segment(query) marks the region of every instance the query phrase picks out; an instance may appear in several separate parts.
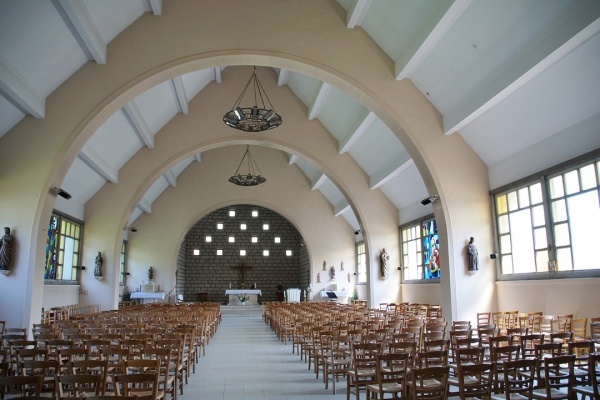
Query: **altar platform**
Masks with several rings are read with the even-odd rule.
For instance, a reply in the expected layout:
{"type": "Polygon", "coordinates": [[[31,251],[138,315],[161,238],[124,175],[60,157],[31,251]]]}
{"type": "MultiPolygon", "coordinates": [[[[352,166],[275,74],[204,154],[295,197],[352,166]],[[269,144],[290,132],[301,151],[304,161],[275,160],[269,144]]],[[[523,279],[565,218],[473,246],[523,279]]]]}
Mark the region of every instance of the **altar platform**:
{"type": "Polygon", "coordinates": [[[245,301],[245,305],[258,305],[258,296],[262,296],[262,291],[259,289],[227,289],[224,294],[229,296],[229,300],[228,305],[242,305],[242,301],[239,298],[245,296],[249,298],[245,301]]]}

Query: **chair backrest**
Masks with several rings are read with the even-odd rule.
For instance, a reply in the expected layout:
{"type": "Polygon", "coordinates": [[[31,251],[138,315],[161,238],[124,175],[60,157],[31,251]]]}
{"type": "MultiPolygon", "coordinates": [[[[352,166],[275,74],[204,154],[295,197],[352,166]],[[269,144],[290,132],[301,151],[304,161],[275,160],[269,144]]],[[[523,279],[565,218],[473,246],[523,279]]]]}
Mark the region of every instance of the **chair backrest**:
{"type": "Polygon", "coordinates": [[[426,398],[429,400],[441,400],[446,399],[447,386],[449,371],[449,366],[440,367],[415,368],[411,369],[410,380],[407,384],[409,386],[413,400],[416,400],[422,398],[426,398]]]}
{"type": "Polygon", "coordinates": [[[458,366],[458,371],[459,391],[461,399],[476,397],[477,398],[489,398],[492,393],[493,376],[495,364],[493,363],[481,363],[479,364],[462,364],[458,366]]]}
{"type": "Polygon", "coordinates": [[[593,389],[594,395],[594,399],[600,399],[600,380],[598,376],[600,372],[600,353],[592,353],[589,357],[589,363],[588,368],[590,383],[593,389]]]}
{"type": "Polygon", "coordinates": [[[535,357],[535,346],[544,343],[545,336],[540,333],[536,333],[532,334],[523,335],[520,337],[521,353],[523,358],[535,357]]]}
{"type": "Polygon", "coordinates": [[[159,375],[156,373],[145,373],[141,374],[135,374],[117,375],[114,377],[115,385],[115,395],[120,396],[152,396],[151,398],[156,399],[158,395],[158,379],[159,375]]]}
{"type": "Polygon", "coordinates": [[[43,376],[39,375],[33,376],[0,376],[0,398],[4,400],[5,394],[9,389],[13,393],[18,393],[22,396],[34,396],[38,397],[41,395],[41,391],[43,380],[43,376]]]}
{"type": "Polygon", "coordinates": [[[535,345],[535,356],[541,363],[543,359],[551,357],[556,357],[561,355],[562,349],[562,343],[544,343],[535,345]]]}
{"type": "Polygon", "coordinates": [[[575,318],[571,320],[571,330],[573,333],[574,339],[575,341],[579,340],[583,340],[587,338],[587,323],[588,319],[586,318],[575,318]]]}
{"type": "Polygon", "coordinates": [[[101,394],[104,389],[103,381],[101,375],[89,375],[80,374],[76,375],[60,375],[56,376],[56,386],[58,389],[58,396],[60,399],[73,398],[78,398],[88,394],[97,395],[101,394]]]}
{"type": "Polygon", "coordinates": [[[542,382],[546,391],[546,395],[548,399],[552,398],[551,393],[554,390],[559,390],[567,393],[568,398],[572,398],[572,391],[574,380],[574,369],[575,355],[564,355],[562,356],[545,358],[543,361],[544,366],[543,373],[541,368],[538,368],[538,382],[542,382]]]}
{"type": "Polygon", "coordinates": [[[485,349],[481,347],[474,347],[470,348],[458,348],[456,351],[456,356],[455,360],[457,365],[459,366],[463,364],[480,364],[484,362],[485,349]]]}
{"type": "Polygon", "coordinates": [[[535,373],[538,361],[532,358],[533,359],[525,359],[510,361],[504,361],[503,364],[504,391],[507,400],[514,398],[512,395],[519,395],[526,398],[531,399],[533,391],[535,378],[535,373]]]}
{"type": "Polygon", "coordinates": [[[416,365],[421,368],[436,366],[448,366],[448,349],[445,350],[436,350],[422,351],[417,353],[417,360],[416,365]]]}
{"type": "Polygon", "coordinates": [[[407,372],[410,362],[408,353],[389,353],[387,354],[382,354],[377,356],[376,367],[376,383],[379,387],[380,393],[383,393],[383,388],[386,384],[393,383],[399,383],[403,389],[406,384],[407,372]]]}
{"type": "Polygon", "coordinates": [[[573,342],[569,342],[567,346],[568,346],[568,355],[575,355],[575,367],[578,368],[586,369],[588,364],[589,357],[594,351],[594,343],[590,340],[583,340],[585,341],[573,342]]]}

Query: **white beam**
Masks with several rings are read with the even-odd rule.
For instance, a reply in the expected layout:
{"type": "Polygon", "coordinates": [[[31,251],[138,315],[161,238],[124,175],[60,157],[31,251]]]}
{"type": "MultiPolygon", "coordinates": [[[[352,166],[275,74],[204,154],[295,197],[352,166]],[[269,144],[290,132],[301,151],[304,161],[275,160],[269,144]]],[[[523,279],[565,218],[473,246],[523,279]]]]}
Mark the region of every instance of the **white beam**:
{"type": "Polygon", "coordinates": [[[75,38],[89,59],[93,59],[99,64],[106,64],[107,46],[98,31],[87,9],[81,0],[52,0],[59,13],[75,38]]]}
{"type": "Polygon", "coordinates": [[[460,105],[443,117],[443,123],[444,133],[448,135],[461,130],[516,92],[579,46],[592,37],[600,32],[600,17],[593,22],[570,39],[557,49],[511,83],[507,85],[498,79],[486,85],[485,89],[476,95],[470,97],[468,101],[460,105]]]}
{"type": "Polygon", "coordinates": [[[370,189],[374,190],[378,188],[396,176],[403,171],[414,165],[414,161],[412,159],[404,160],[397,160],[391,164],[386,166],[379,172],[375,176],[370,178],[370,189]]]}
{"type": "Polygon", "coordinates": [[[113,168],[109,163],[91,148],[85,145],[78,155],[78,158],[91,168],[97,174],[107,181],[115,184],[118,183],[118,171],[113,168]]]}
{"type": "Polygon", "coordinates": [[[282,86],[287,84],[289,75],[289,71],[283,68],[279,70],[278,81],[278,86],[282,86]]]}
{"type": "Polygon", "coordinates": [[[297,163],[298,159],[299,158],[295,155],[291,154],[289,154],[289,165],[293,165],[293,164],[297,163]]]}
{"type": "Polygon", "coordinates": [[[39,119],[44,118],[45,112],[45,99],[41,98],[20,74],[8,64],[0,58],[0,92],[16,107],[25,114],[29,114],[39,119]]]}
{"type": "Polygon", "coordinates": [[[181,75],[171,79],[171,85],[174,92],[178,110],[185,115],[189,114],[189,102],[185,90],[184,84],[181,75]]]}
{"type": "Polygon", "coordinates": [[[151,11],[152,11],[155,16],[158,16],[162,14],[162,0],[146,0],[146,10],[151,11]]]}
{"type": "Polygon", "coordinates": [[[221,68],[219,67],[214,67],[213,69],[214,77],[214,81],[218,82],[216,83],[221,83],[221,68]]]}
{"type": "Polygon", "coordinates": [[[447,11],[425,39],[421,42],[417,40],[403,56],[395,62],[395,71],[397,80],[401,80],[410,76],[419,68],[422,63],[436,47],[444,36],[468,7],[473,0],[455,0],[447,11]]]}
{"type": "Polygon", "coordinates": [[[335,216],[339,216],[350,208],[350,206],[347,200],[345,199],[342,200],[342,201],[334,206],[334,214],[335,216]]]}
{"type": "Polygon", "coordinates": [[[354,0],[352,5],[351,4],[347,13],[347,28],[352,29],[357,26],[361,26],[366,16],[371,5],[373,0],[354,0]]]}
{"type": "Polygon", "coordinates": [[[137,207],[144,212],[150,214],[151,212],[151,202],[144,198],[142,198],[138,204],[137,207]]]}
{"type": "Polygon", "coordinates": [[[360,138],[368,129],[377,118],[373,112],[369,112],[369,113],[363,120],[359,122],[355,129],[346,136],[343,141],[338,144],[339,150],[338,149],[339,154],[343,154],[349,150],[360,138]]]}
{"type": "Polygon", "coordinates": [[[326,182],[328,178],[327,177],[325,174],[321,174],[316,180],[317,181],[312,181],[311,179],[311,190],[315,190],[319,189],[322,184],[326,182]]]}
{"type": "Polygon", "coordinates": [[[164,176],[169,185],[173,187],[176,187],[176,177],[174,173],[170,170],[169,170],[164,173],[164,176]]]}
{"type": "Polygon", "coordinates": [[[327,98],[328,94],[331,89],[331,85],[325,82],[321,81],[320,85],[316,94],[309,108],[308,119],[312,120],[318,116],[327,98]]]}
{"type": "Polygon", "coordinates": [[[201,162],[201,153],[196,153],[195,155],[194,153],[194,158],[196,162],[201,162]]]}
{"type": "Polygon", "coordinates": [[[143,145],[149,148],[154,148],[154,137],[144,120],[142,115],[137,106],[132,102],[130,102],[123,106],[123,111],[125,116],[129,121],[131,125],[141,141],[143,145]]]}

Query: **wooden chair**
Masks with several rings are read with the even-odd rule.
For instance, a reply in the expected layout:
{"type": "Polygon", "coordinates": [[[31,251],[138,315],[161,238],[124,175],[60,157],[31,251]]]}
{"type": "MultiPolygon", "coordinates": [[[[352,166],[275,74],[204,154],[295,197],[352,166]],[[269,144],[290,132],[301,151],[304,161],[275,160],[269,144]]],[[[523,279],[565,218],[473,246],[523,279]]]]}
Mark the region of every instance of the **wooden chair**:
{"type": "Polygon", "coordinates": [[[521,358],[535,358],[535,346],[544,343],[545,336],[540,333],[535,334],[529,334],[520,336],[521,354],[521,358]]]}
{"type": "Polygon", "coordinates": [[[573,334],[573,341],[582,341],[587,339],[587,324],[588,318],[575,318],[571,320],[571,330],[573,334]]]}
{"type": "Polygon", "coordinates": [[[542,369],[538,367],[538,382],[542,383],[541,388],[533,390],[532,399],[563,399],[567,400],[572,399],[573,391],[573,376],[575,356],[569,355],[562,356],[545,358],[543,361],[543,366],[544,375],[541,374],[542,369]]]}
{"type": "Polygon", "coordinates": [[[158,390],[164,392],[166,397],[167,393],[173,397],[177,389],[175,382],[175,375],[170,375],[169,370],[170,365],[174,364],[175,362],[172,357],[172,353],[170,348],[150,348],[146,347],[142,355],[143,359],[160,360],[159,376],[158,380],[159,386],[158,390]]]}
{"type": "Polygon", "coordinates": [[[360,388],[366,388],[367,385],[374,383],[375,379],[377,358],[382,352],[382,348],[381,344],[375,343],[351,343],[351,362],[347,376],[347,400],[351,399],[350,398],[351,391],[354,387],[356,399],[360,400],[360,388]]]}
{"type": "Polygon", "coordinates": [[[477,327],[479,330],[479,327],[483,325],[487,325],[491,323],[491,313],[489,312],[485,312],[481,313],[477,313],[477,327]]]}
{"type": "Polygon", "coordinates": [[[522,400],[532,398],[534,383],[535,372],[537,365],[537,359],[520,359],[522,360],[509,361],[505,361],[502,367],[504,371],[504,377],[503,394],[495,394],[490,397],[490,400],[513,400],[517,399],[522,400]]]}
{"type": "Polygon", "coordinates": [[[376,363],[375,382],[366,386],[366,399],[384,399],[385,394],[392,394],[394,399],[405,398],[406,388],[407,369],[409,364],[409,353],[390,353],[386,354],[381,354],[376,357],[376,363]]]}
{"type": "Polygon", "coordinates": [[[423,398],[430,400],[441,400],[446,399],[447,383],[449,372],[449,366],[436,366],[438,367],[414,368],[410,371],[410,378],[406,384],[409,395],[413,400],[417,400],[423,398]]]}
{"type": "Polygon", "coordinates": [[[598,377],[600,369],[600,353],[593,353],[589,355],[588,363],[589,385],[581,386],[574,385],[573,389],[574,395],[581,395],[582,400],[584,400],[588,397],[591,399],[600,399],[600,381],[598,377]]]}
{"type": "Polygon", "coordinates": [[[347,375],[351,360],[350,356],[351,340],[350,336],[332,336],[330,340],[330,349],[324,361],[324,371],[325,389],[328,390],[329,376],[331,375],[334,396],[336,393],[336,383],[339,377],[347,375]]]}
{"type": "Polygon", "coordinates": [[[492,393],[492,384],[495,367],[495,363],[483,363],[479,364],[465,364],[459,365],[458,370],[459,392],[461,399],[472,398],[489,398],[492,393]]]}
{"type": "Polygon", "coordinates": [[[501,346],[491,347],[491,360],[496,366],[494,371],[493,382],[494,392],[499,393],[503,390],[504,380],[504,374],[507,372],[503,370],[504,362],[519,360],[520,354],[520,346],[516,345],[507,345],[501,346]]]}
{"type": "Polygon", "coordinates": [[[117,375],[114,377],[115,381],[115,396],[132,396],[149,398],[153,400],[158,400],[163,398],[165,394],[161,394],[158,390],[158,373],[150,373],[148,374],[135,374],[117,375]]]}
{"type": "Polygon", "coordinates": [[[588,340],[589,341],[570,342],[567,344],[568,348],[568,355],[575,355],[574,370],[574,379],[573,384],[576,386],[587,386],[591,385],[589,378],[588,367],[590,354],[594,353],[594,346],[593,342],[588,340]]]}
{"type": "Polygon", "coordinates": [[[182,360],[182,356],[183,350],[181,341],[176,339],[161,339],[156,342],[156,348],[167,348],[171,350],[172,361],[169,365],[169,376],[172,377],[175,389],[172,394],[173,400],[177,400],[178,390],[181,395],[183,395],[184,381],[184,368],[182,360]]]}
{"type": "Polygon", "coordinates": [[[54,360],[25,360],[20,363],[20,371],[19,375],[24,376],[41,376],[42,380],[41,391],[45,393],[47,392],[51,393],[52,398],[56,395],[56,390],[55,377],[61,373],[58,361],[54,360]]]}
{"type": "Polygon", "coordinates": [[[454,371],[449,374],[448,381],[448,396],[455,396],[460,394],[460,378],[458,375],[459,366],[464,365],[471,365],[482,364],[484,361],[484,349],[480,347],[475,347],[471,348],[467,348],[457,349],[455,362],[449,364],[450,371],[454,371]],[[457,390],[452,390],[453,386],[457,388],[457,390]]]}
{"type": "Polygon", "coordinates": [[[103,389],[102,377],[99,375],[85,375],[82,374],[78,375],[60,375],[56,376],[56,386],[58,389],[58,399],[69,399],[82,397],[88,394],[95,395],[99,395],[103,389]]]}
{"type": "Polygon", "coordinates": [[[70,363],[70,374],[79,375],[97,375],[101,376],[101,387],[100,394],[102,395],[106,393],[108,383],[108,361],[99,359],[90,359],[86,360],[75,360],[70,363]]]}
{"type": "Polygon", "coordinates": [[[0,376],[0,399],[4,400],[6,393],[11,394],[20,394],[20,398],[25,396],[29,397],[34,396],[39,398],[41,395],[41,391],[43,380],[43,376],[0,376]]]}

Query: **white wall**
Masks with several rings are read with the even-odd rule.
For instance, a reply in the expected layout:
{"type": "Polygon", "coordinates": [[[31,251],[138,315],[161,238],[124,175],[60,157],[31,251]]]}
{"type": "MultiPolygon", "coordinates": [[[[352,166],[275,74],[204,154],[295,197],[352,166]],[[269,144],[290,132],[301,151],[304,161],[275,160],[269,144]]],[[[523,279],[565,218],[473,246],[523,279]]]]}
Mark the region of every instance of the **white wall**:
{"type": "Polygon", "coordinates": [[[426,284],[402,284],[402,302],[437,305],[441,305],[441,298],[440,283],[428,283],[426,284]]]}
{"type": "Polygon", "coordinates": [[[45,311],[55,307],[59,307],[77,304],[79,304],[79,293],[80,285],[44,285],[42,305],[45,311]]]}

